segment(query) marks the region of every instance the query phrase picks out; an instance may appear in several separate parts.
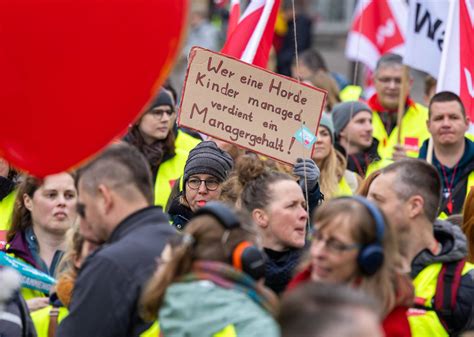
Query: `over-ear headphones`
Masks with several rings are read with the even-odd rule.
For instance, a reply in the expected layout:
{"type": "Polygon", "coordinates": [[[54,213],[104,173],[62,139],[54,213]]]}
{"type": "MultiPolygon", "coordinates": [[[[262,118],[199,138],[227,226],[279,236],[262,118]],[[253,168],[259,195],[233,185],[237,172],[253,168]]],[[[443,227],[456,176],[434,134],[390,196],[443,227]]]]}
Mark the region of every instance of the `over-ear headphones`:
{"type": "MultiPolygon", "coordinates": [[[[250,276],[255,280],[259,280],[264,277],[266,257],[263,251],[261,250],[252,243],[248,241],[241,241],[233,250],[230,263],[237,269],[244,272],[250,276]]],[[[198,209],[195,213],[193,217],[201,215],[209,215],[214,217],[225,229],[230,230],[242,227],[240,221],[232,209],[223,203],[216,201],[212,201],[207,203],[204,207],[198,209]]]]}
{"type": "Polygon", "coordinates": [[[376,205],[365,198],[360,196],[353,196],[348,198],[355,200],[363,205],[369,212],[375,223],[376,234],[376,238],[374,242],[363,246],[360,251],[357,260],[360,269],[367,275],[373,275],[380,269],[383,264],[384,258],[384,251],[382,245],[382,241],[384,237],[385,227],[386,226],[383,215],[376,205]]]}

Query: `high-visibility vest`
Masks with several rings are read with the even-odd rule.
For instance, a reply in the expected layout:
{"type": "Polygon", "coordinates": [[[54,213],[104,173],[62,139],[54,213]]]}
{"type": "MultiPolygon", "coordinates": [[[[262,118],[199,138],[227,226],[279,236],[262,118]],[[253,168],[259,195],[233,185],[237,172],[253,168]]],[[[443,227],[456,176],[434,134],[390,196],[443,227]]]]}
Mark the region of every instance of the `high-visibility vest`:
{"type": "MultiPolygon", "coordinates": [[[[31,317],[35,327],[37,333],[37,337],[48,337],[51,319],[51,315],[50,315],[52,307],[51,305],[33,312],[31,312],[31,317]]],[[[156,320],[153,325],[139,336],[142,337],[154,337],[159,336],[160,331],[159,326],[156,320]]],[[[59,309],[57,320],[58,325],[69,313],[68,309],[65,307],[59,307],[59,309]]]]}
{"type": "Polygon", "coordinates": [[[347,179],[346,175],[353,175],[349,178],[352,179],[356,179],[355,183],[357,183],[357,179],[354,172],[348,171],[346,170],[345,174],[341,179],[338,184],[338,190],[335,195],[334,197],[348,196],[352,196],[354,194],[353,189],[351,185],[347,179]]]}
{"type": "Polygon", "coordinates": [[[189,152],[178,149],[175,149],[175,156],[160,164],[157,174],[154,189],[154,195],[155,197],[154,204],[163,208],[165,207],[169,197],[172,189],[174,185],[177,181],[184,173],[184,169],[189,152]]]}
{"type": "Polygon", "coordinates": [[[351,101],[355,101],[359,100],[361,95],[362,95],[362,87],[355,85],[347,85],[345,88],[340,91],[339,96],[342,102],[351,101]]]}
{"type": "MultiPolygon", "coordinates": [[[[428,113],[427,108],[415,102],[415,106],[410,106],[402,118],[401,143],[408,148],[407,155],[410,157],[418,158],[419,151],[424,141],[430,137],[430,134],[427,127],[428,113]]],[[[378,150],[379,156],[383,159],[391,159],[393,154],[394,147],[397,143],[398,126],[394,127],[390,135],[388,135],[384,125],[377,111],[373,111],[372,121],[373,129],[373,137],[379,141],[378,150]]]]}
{"type": "MultiPolygon", "coordinates": [[[[448,334],[435,311],[433,310],[410,309],[408,312],[408,319],[413,337],[423,337],[427,336],[434,337],[448,337],[448,334]]],[[[416,277],[413,282],[415,290],[415,298],[427,308],[433,308],[432,301],[436,293],[436,289],[438,281],[438,276],[442,268],[443,264],[439,262],[430,265],[423,269],[416,277]]],[[[466,262],[462,271],[461,274],[463,276],[474,269],[474,265],[466,262]]]]}
{"type": "Polygon", "coordinates": [[[13,211],[15,201],[17,193],[16,189],[15,191],[10,192],[5,198],[0,201],[0,231],[7,231],[10,229],[13,211]]]}
{"type": "Polygon", "coordinates": [[[175,141],[175,149],[177,149],[188,152],[190,151],[197,145],[202,141],[178,129],[177,135],[175,141]]]}

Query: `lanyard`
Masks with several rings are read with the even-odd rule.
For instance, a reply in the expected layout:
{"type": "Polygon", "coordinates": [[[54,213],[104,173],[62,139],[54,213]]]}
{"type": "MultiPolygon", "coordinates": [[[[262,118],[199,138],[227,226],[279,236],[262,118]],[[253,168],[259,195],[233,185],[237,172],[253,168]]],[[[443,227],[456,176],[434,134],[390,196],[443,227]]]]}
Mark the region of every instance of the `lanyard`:
{"type": "Polygon", "coordinates": [[[452,198],[452,188],[453,186],[456,173],[459,162],[458,162],[454,168],[451,180],[451,182],[449,183],[446,171],[443,164],[440,163],[441,168],[443,175],[445,186],[448,192],[448,201],[446,206],[449,213],[450,214],[452,214],[453,207],[452,198]]]}

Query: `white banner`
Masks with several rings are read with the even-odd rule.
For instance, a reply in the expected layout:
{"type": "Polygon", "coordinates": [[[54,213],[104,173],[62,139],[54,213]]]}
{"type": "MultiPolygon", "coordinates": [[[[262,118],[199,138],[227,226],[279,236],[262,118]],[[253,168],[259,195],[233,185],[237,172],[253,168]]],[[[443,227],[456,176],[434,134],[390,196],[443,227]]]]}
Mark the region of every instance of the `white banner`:
{"type": "Polygon", "coordinates": [[[408,26],[406,33],[404,63],[411,67],[428,73],[435,78],[438,78],[439,68],[449,9],[449,0],[413,0],[410,2],[408,26]]]}

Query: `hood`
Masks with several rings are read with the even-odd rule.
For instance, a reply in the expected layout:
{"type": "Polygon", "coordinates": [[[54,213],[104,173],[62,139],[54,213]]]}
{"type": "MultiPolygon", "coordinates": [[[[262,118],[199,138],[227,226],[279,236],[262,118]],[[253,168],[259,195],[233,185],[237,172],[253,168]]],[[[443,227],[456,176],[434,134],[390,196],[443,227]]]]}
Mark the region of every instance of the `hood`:
{"type": "Polygon", "coordinates": [[[457,261],[467,256],[467,248],[466,237],[462,231],[458,226],[446,221],[440,220],[436,220],[434,224],[434,233],[435,237],[442,246],[441,254],[435,256],[428,250],[423,251],[414,259],[413,266],[413,270],[420,270],[429,265],[438,262],[444,263],[447,262],[457,261]]]}
{"type": "MultiPolygon", "coordinates": [[[[459,172],[464,172],[468,168],[469,172],[468,173],[474,169],[474,143],[469,139],[465,137],[465,149],[464,153],[459,162],[458,167],[459,172]]],[[[428,141],[430,140],[425,140],[420,150],[419,155],[419,159],[426,159],[428,150],[428,141]]],[[[435,155],[433,157],[433,164],[439,163],[435,155]]]]}

